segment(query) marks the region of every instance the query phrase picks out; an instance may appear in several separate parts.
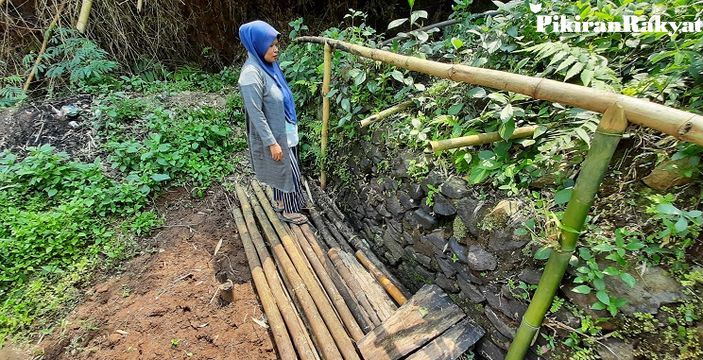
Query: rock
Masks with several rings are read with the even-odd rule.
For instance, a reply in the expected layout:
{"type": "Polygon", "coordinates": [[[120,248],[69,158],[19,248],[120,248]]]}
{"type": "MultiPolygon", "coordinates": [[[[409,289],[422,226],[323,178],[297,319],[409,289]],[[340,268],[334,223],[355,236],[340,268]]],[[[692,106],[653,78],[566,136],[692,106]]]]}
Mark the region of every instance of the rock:
{"type": "Polygon", "coordinates": [[[415,209],[419,206],[419,203],[411,197],[411,196],[404,192],[399,192],[398,195],[398,199],[403,209],[403,211],[407,211],[415,209]]]}
{"type": "Polygon", "coordinates": [[[693,157],[686,157],[686,158],[675,160],[666,160],[656,166],[649,175],[642,179],[645,184],[651,188],[660,191],[666,191],[672,187],[686,184],[692,181],[693,175],[701,171],[696,169],[701,158],[693,157]]]}
{"type": "Polygon", "coordinates": [[[441,185],[440,189],[441,193],[448,197],[452,199],[458,199],[462,198],[468,194],[468,190],[465,182],[463,179],[456,177],[451,177],[441,185]]]}
{"type": "Polygon", "coordinates": [[[460,290],[459,286],[458,286],[456,281],[452,279],[450,279],[443,274],[442,273],[438,273],[435,279],[435,284],[437,285],[444,290],[450,293],[458,293],[460,290]]]}
{"type": "Polygon", "coordinates": [[[429,230],[435,227],[437,224],[435,217],[429,214],[422,209],[418,209],[413,212],[413,218],[417,225],[417,227],[420,227],[426,230],[429,230]]]}
{"type": "Polygon", "coordinates": [[[463,198],[455,202],[456,213],[461,219],[471,235],[478,236],[479,234],[478,223],[480,219],[487,210],[487,208],[483,205],[486,203],[468,198],[463,198]]]}
{"type": "Polygon", "coordinates": [[[443,174],[436,170],[432,170],[427,176],[422,183],[423,187],[428,188],[428,185],[431,185],[436,188],[439,188],[445,178],[443,174]]]}
{"type": "Polygon", "coordinates": [[[486,297],[481,291],[481,290],[472,284],[465,278],[460,273],[457,277],[457,284],[461,290],[462,294],[473,303],[481,303],[486,301],[486,297]]]}
{"type": "Polygon", "coordinates": [[[414,255],[417,261],[424,266],[428,268],[432,267],[431,266],[431,259],[430,257],[423,254],[417,253],[414,254],[414,255]]]}
{"type": "Polygon", "coordinates": [[[485,306],[484,311],[485,315],[498,331],[504,336],[512,340],[515,336],[518,327],[512,325],[509,320],[503,318],[503,315],[497,314],[491,306],[485,306]]]}
{"type": "Polygon", "coordinates": [[[500,348],[505,351],[508,351],[511,341],[511,339],[503,335],[499,332],[495,330],[493,330],[489,332],[489,336],[490,340],[500,348]]]}
{"type": "Polygon", "coordinates": [[[404,209],[403,208],[398,197],[393,196],[389,197],[385,200],[385,206],[388,211],[394,216],[398,216],[403,213],[404,209]]]}
{"type": "Polygon", "coordinates": [[[454,237],[458,239],[458,243],[459,242],[463,244],[467,244],[467,236],[468,234],[466,226],[463,222],[461,218],[458,216],[456,216],[453,221],[452,226],[453,233],[454,237]]]}
{"type": "Polygon", "coordinates": [[[497,260],[495,256],[487,251],[480,247],[475,245],[471,245],[468,249],[467,256],[467,262],[471,270],[480,271],[493,271],[497,266],[497,260]]]}
{"type": "Polygon", "coordinates": [[[504,296],[503,292],[498,290],[493,286],[490,285],[484,288],[483,292],[489,305],[507,317],[515,321],[519,322],[527,309],[527,305],[511,297],[504,296]]]}
{"type": "Polygon", "coordinates": [[[377,212],[382,216],[387,218],[391,218],[392,216],[392,214],[386,210],[386,209],[383,204],[379,204],[376,208],[377,212]]]}
{"type": "Polygon", "coordinates": [[[634,350],[633,345],[618,339],[614,339],[610,338],[602,342],[602,345],[598,346],[596,350],[603,360],[634,360],[634,350]]]}
{"type": "Polygon", "coordinates": [[[422,279],[418,279],[422,282],[426,284],[430,284],[435,279],[436,275],[436,274],[430,271],[422,266],[414,266],[413,271],[422,279]]]}
{"type": "Polygon", "coordinates": [[[378,181],[381,186],[383,191],[390,192],[396,191],[398,187],[397,182],[391,178],[387,177],[383,177],[378,180],[378,181]]]}
{"type": "Polygon", "coordinates": [[[519,237],[514,235],[514,229],[510,227],[506,228],[505,227],[496,229],[491,233],[489,243],[489,249],[493,251],[497,251],[504,252],[512,251],[520,249],[528,243],[528,239],[519,237]]]}
{"type": "Polygon", "coordinates": [[[455,238],[453,238],[453,237],[449,239],[449,248],[452,252],[453,253],[452,258],[456,257],[457,261],[464,263],[468,263],[467,252],[467,250],[465,246],[461,245],[457,242],[455,238]]]}
{"type": "Polygon", "coordinates": [[[533,269],[528,268],[524,268],[520,273],[518,276],[519,279],[528,284],[534,285],[538,284],[541,277],[541,272],[538,271],[533,269]]]}
{"type": "Polygon", "coordinates": [[[438,254],[441,255],[443,250],[446,243],[442,229],[437,229],[429,234],[421,237],[419,241],[416,241],[413,245],[416,251],[427,256],[432,257],[438,254]]]}
{"type": "Polygon", "coordinates": [[[490,230],[499,228],[507,224],[513,217],[517,216],[522,205],[521,201],[504,199],[494,206],[482,220],[482,227],[490,230]]]}
{"type": "Polygon", "coordinates": [[[441,271],[446,277],[450,278],[454,277],[455,274],[456,276],[457,271],[455,267],[450,261],[445,259],[438,256],[435,257],[435,258],[441,271]]]}
{"type": "Polygon", "coordinates": [[[404,250],[401,244],[396,236],[394,236],[394,231],[391,229],[386,229],[383,236],[383,246],[389,251],[384,255],[391,263],[391,265],[395,265],[404,255],[404,250]]]}
{"type": "Polygon", "coordinates": [[[487,360],[504,360],[506,353],[491,341],[484,337],[479,343],[476,351],[478,355],[487,360]]]}
{"type": "MultiPolygon", "coordinates": [[[[675,280],[663,269],[659,267],[652,267],[647,269],[644,274],[631,274],[637,281],[632,289],[618,277],[606,276],[605,281],[606,287],[611,298],[616,297],[625,299],[628,303],[619,310],[628,315],[637,312],[643,312],[652,314],[656,314],[660,306],[683,301],[685,297],[682,292],[682,286],[675,280]]],[[[579,294],[572,291],[574,284],[568,284],[565,288],[565,294],[573,303],[577,304],[581,307],[588,313],[594,315],[601,315],[605,312],[595,312],[589,308],[598,300],[593,293],[587,294],[579,294]]]]}
{"type": "Polygon", "coordinates": [[[417,201],[421,199],[425,196],[425,192],[420,184],[408,184],[407,189],[407,193],[410,197],[411,198],[417,202],[417,201]]]}
{"type": "Polygon", "coordinates": [[[440,194],[435,194],[433,200],[434,200],[433,211],[437,214],[444,216],[451,216],[456,214],[456,209],[452,204],[447,198],[440,194]]]}

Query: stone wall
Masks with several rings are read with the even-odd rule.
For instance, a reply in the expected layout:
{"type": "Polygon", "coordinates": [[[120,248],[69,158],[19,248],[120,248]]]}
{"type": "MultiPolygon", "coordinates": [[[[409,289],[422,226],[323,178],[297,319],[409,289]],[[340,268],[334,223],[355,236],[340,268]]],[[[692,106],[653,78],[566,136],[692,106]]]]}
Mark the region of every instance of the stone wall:
{"type": "Polygon", "coordinates": [[[513,232],[524,222],[523,205],[518,199],[502,199],[479,195],[460,177],[442,174],[439,169],[431,169],[425,177],[411,177],[408,172],[411,162],[422,157],[422,153],[406,150],[391,154],[379,143],[361,143],[346,162],[352,179],[344,186],[338,186],[338,203],[353,225],[369,242],[374,250],[411,291],[415,291],[425,283],[434,283],[442,288],[476,321],[486,329],[487,333],[475,350],[477,354],[487,359],[502,359],[528,304],[519,298],[526,293],[515,286],[521,281],[527,284],[537,284],[540,274],[530,256],[524,252],[530,237],[517,235],[513,232]]]}

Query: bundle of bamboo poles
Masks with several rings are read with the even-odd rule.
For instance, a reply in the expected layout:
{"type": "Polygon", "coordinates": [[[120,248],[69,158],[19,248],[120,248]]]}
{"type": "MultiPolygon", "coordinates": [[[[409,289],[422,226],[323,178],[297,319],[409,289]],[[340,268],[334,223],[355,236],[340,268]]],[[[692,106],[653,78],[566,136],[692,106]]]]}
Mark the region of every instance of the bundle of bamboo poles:
{"type": "Polygon", "coordinates": [[[341,234],[336,226],[323,221],[319,213],[312,209],[312,217],[318,221],[318,229],[306,224],[300,226],[283,224],[276,215],[264,191],[257,182],[253,180],[249,197],[240,184],[235,185],[236,194],[241,210],[235,207],[232,211],[249,263],[253,280],[269,322],[274,341],[281,358],[325,359],[360,359],[354,343],[393,314],[397,307],[389,294],[395,293],[396,302],[401,303],[405,301],[405,297],[395,284],[364,253],[356,254],[366,262],[366,267],[356,259],[347,237],[341,234]],[[270,245],[269,251],[264,241],[270,245]]]}

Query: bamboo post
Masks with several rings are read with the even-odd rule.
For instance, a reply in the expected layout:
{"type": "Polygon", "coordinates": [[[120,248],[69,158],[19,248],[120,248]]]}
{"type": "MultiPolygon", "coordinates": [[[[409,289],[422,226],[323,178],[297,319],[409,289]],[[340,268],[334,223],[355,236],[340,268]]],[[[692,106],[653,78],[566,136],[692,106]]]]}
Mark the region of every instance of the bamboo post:
{"type": "Polygon", "coordinates": [[[553,80],[510,73],[502,71],[480,68],[459,64],[449,64],[396,54],[385,50],[375,49],[327,38],[305,36],[294,40],[300,42],[325,43],[334,48],[360,56],[390,64],[403,68],[439,77],[527,95],[533,98],[555,102],[597,112],[603,113],[616,102],[622,107],[628,121],[660,131],[681,140],[703,145],[703,115],[695,114],[645,100],[611,92],[553,80]]]}
{"type": "MultiPolygon", "coordinates": [[[[430,146],[433,151],[439,151],[462,147],[479,145],[496,142],[502,140],[502,138],[498,132],[490,132],[486,133],[472,135],[443,140],[434,141],[430,141],[430,146]]],[[[534,125],[532,126],[522,127],[515,129],[510,139],[515,139],[524,138],[532,136],[538,127],[539,126],[534,125]]]]}
{"type": "Polygon", "coordinates": [[[511,360],[523,359],[538,331],[568,266],[569,259],[575,250],[579,235],[582,230],[586,217],[610,162],[612,156],[628,124],[624,109],[618,102],[607,109],[601,120],[591,143],[591,147],[581,169],[570,201],[567,206],[562,223],[559,249],[554,249],[545,267],[537,288],[508,352],[506,359],[511,360]]]}
{"type": "MultiPolygon", "coordinates": [[[[26,92],[28,90],[31,83],[36,74],[39,64],[41,63],[42,57],[46,50],[53,30],[56,25],[63,10],[65,6],[65,1],[59,7],[55,15],[44,34],[44,38],[36,59],[30,72],[23,86],[23,90],[26,92]]],[[[4,1],[0,0],[0,6],[2,5],[1,1],[4,1]]]]}
{"type": "Polygon", "coordinates": [[[301,229],[296,224],[290,227],[297,238],[301,248],[311,264],[321,283],[334,305],[347,330],[354,341],[358,341],[362,338],[364,334],[356,321],[349,308],[336,287],[330,276],[306,239],[301,229]]]}
{"type": "Polygon", "coordinates": [[[324,250],[322,248],[312,231],[309,225],[304,224],[300,227],[306,239],[320,261],[323,265],[325,270],[329,275],[341,295],[363,331],[366,333],[372,329],[370,321],[366,313],[352,294],[350,289],[344,282],[324,250]]]}
{"type": "Polygon", "coordinates": [[[83,0],[82,3],[78,20],[77,19],[76,27],[80,33],[85,33],[87,26],[88,22],[90,13],[92,6],[92,0],[83,0]]]}
{"type": "Polygon", "coordinates": [[[340,320],[336,315],[332,306],[314,277],[313,273],[306,268],[302,256],[298,251],[290,235],[286,232],[259,184],[253,179],[252,184],[255,193],[265,212],[262,216],[267,216],[274,228],[280,239],[287,254],[302,280],[304,285],[308,288],[309,294],[312,298],[327,326],[344,359],[358,360],[359,357],[353,344],[346,332],[340,320]]]}
{"type": "Polygon", "coordinates": [[[277,294],[275,297],[276,303],[290,332],[294,344],[301,359],[305,359],[314,360],[318,359],[317,353],[312,345],[312,341],[308,332],[304,326],[300,317],[290,302],[286,298],[285,294],[286,292],[282,285],[282,280],[276,267],[268,251],[261,235],[257,230],[252,208],[244,191],[239,184],[235,184],[235,188],[249,234],[263,265],[264,273],[272,293],[277,294]]]}
{"type": "Polygon", "coordinates": [[[355,254],[356,257],[359,261],[374,277],[383,287],[388,293],[396,302],[398,305],[402,305],[406,303],[407,299],[397,287],[375,266],[361,250],[357,250],[355,254]]]}
{"type": "Polygon", "coordinates": [[[138,0],[137,3],[137,10],[140,14],[143,8],[143,1],[145,0],[138,0]]]}
{"type": "Polygon", "coordinates": [[[408,108],[415,103],[411,100],[406,101],[386,109],[376,114],[370,116],[364,119],[360,122],[362,128],[368,126],[373,123],[378,122],[384,119],[402,111],[408,108]]]}
{"type": "MultiPolygon", "coordinates": [[[[335,359],[342,358],[340,352],[335,343],[331,330],[326,326],[320,311],[317,306],[314,298],[319,296],[309,293],[310,278],[306,283],[298,271],[304,267],[300,258],[296,258],[297,266],[289,255],[288,250],[282,243],[272,226],[268,220],[267,216],[256,198],[252,197],[252,206],[261,226],[262,230],[272,249],[276,257],[280,270],[284,273],[284,277],[290,282],[289,286],[291,291],[299,301],[303,312],[307,319],[310,327],[319,349],[325,359],[335,359]]],[[[323,294],[320,299],[327,301],[323,294]]]]}
{"type": "Polygon", "coordinates": [[[279,356],[283,359],[297,359],[295,351],[284,322],[280,312],[276,304],[270,288],[263,272],[259,258],[244,221],[243,215],[240,209],[234,208],[232,211],[236,226],[244,248],[257,292],[261,301],[272,332],[279,356]]]}
{"type": "Polygon", "coordinates": [[[322,189],[325,189],[327,182],[327,176],[326,172],[327,158],[328,136],[329,129],[330,109],[330,102],[328,96],[330,90],[331,72],[331,61],[332,49],[329,45],[325,43],[324,48],[324,66],[322,90],[323,103],[322,108],[322,118],[321,141],[321,159],[320,166],[321,170],[320,179],[320,185],[322,189]]]}

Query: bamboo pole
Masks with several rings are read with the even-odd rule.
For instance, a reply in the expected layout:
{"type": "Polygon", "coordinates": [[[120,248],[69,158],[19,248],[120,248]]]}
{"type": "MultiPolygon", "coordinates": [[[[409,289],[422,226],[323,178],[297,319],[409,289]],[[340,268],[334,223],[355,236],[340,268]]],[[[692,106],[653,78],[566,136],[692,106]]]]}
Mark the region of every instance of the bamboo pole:
{"type": "Polygon", "coordinates": [[[402,305],[406,303],[407,299],[397,287],[374,265],[362,251],[357,250],[355,254],[356,257],[359,261],[374,277],[383,287],[386,291],[394,300],[398,305],[402,305]]]}
{"type": "Polygon", "coordinates": [[[5,1],[6,0],[0,0],[0,6],[4,5],[5,1]]]}
{"type": "Polygon", "coordinates": [[[320,261],[323,265],[325,270],[329,275],[336,287],[342,297],[357,321],[359,325],[364,333],[368,332],[372,329],[370,321],[366,313],[352,294],[351,291],[344,282],[324,250],[322,248],[308,224],[304,224],[300,227],[306,239],[320,261]]]}
{"type": "Polygon", "coordinates": [[[546,313],[561,282],[571,256],[574,252],[587,215],[614,152],[628,124],[628,119],[623,108],[618,102],[606,110],[591,143],[591,147],[583,164],[574,188],[573,194],[567,206],[562,223],[559,249],[554,249],[545,267],[537,288],[508,352],[506,359],[511,360],[523,359],[537,333],[546,313]]]}
{"type": "Polygon", "coordinates": [[[337,317],[331,304],[327,299],[322,289],[316,281],[311,271],[305,267],[302,256],[298,251],[292,239],[286,232],[257,181],[253,179],[252,187],[272,225],[292,262],[298,272],[319,310],[319,312],[328,328],[344,359],[350,359],[357,360],[359,357],[351,340],[345,330],[339,318],[337,317]]]}
{"type": "Polygon", "coordinates": [[[403,68],[457,81],[524,94],[534,98],[573,106],[588,110],[604,113],[610,106],[617,102],[623,109],[626,117],[630,122],[655,129],[685,141],[703,145],[703,115],[695,114],[645,100],[605,91],[543,78],[533,77],[495,70],[473,67],[460,64],[448,64],[401,55],[378,49],[374,49],[337,40],[320,37],[306,37],[294,39],[299,42],[326,43],[334,48],[360,56],[387,63],[403,68]]]}
{"type": "MultiPolygon", "coordinates": [[[[55,15],[44,34],[44,38],[36,59],[30,72],[23,86],[23,90],[26,92],[28,90],[31,83],[37,72],[38,67],[41,62],[42,57],[46,50],[54,28],[56,25],[65,6],[65,1],[59,7],[55,15]]],[[[0,7],[2,4],[0,1],[0,7]]]]}
{"type": "MultiPolygon", "coordinates": [[[[269,222],[267,216],[256,198],[252,197],[252,207],[266,238],[270,244],[278,262],[279,268],[290,283],[289,287],[300,303],[303,312],[307,319],[313,335],[316,339],[316,343],[324,358],[329,359],[338,359],[342,356],[336,345],[333,337],[316,305],[314,297],[309,291],[308,285],[298,272],[298,267],[302,268],[300,259],[297,258],[298,266],[296,267],[287,250],[279,238],[269,222]]],[[[326,300],[322,294],[323,300],[326,300]]]]}
{"type": "Polygon", "coordinates": [[[327,161],[327,154],[330,112],[330,102],[328,96],[330,90],[331,72],[331,61],[332,49],[328,44],[324,44],[324,66],[322,90],[323,103],[322,108],[322,118],[321,141],[321,162],[320,166],[321,170],[320,179],[320,185],[322,189],[326,189],[327,181],[326,167],[327,161]]]}
{"type": "MultiPolygon", "coordinates": [[[[449,139],[434,141],[430,141],[430,146],[433,151],[439,151],[462,147],[479,145],[496,142],[502,140],[499,132],[487,132],[489,133],[484,133],[449,139]]],[[[510,139],[515,139],[524,138],[532,136],[538,127],[539,126],[533,125],[534,126],[521,127],[516,129],[511,136],[510,139]]]]}
{"type": "Polygon", "coordinates": [[[83,0],[80,11],[79,17],[77,21],[76,26],[79,32],[84,33],[87,27],[88,22],[90,13],[92,6],[92,0],[83,0]]]}
{"type": "Polygon", "coordinates": [[[137,3],[137,10],[140,14],[143,8],[143,1],[145,0],[138,0],[137,3]]]}
{"type": "Polygon", "coordinates": [[[296,353],[290,338],[281,314],[276,304],[270,288],[266,279],[254,245],[249,235],[242,213],[240,209],[234,208],[232,211],[236,226],[246,254],[256,289],[262,304],[271,329],[279,356],[283,359],[297,359],[296,353]]]}
{"type": "Polygon", "coordinates": [[[239,184],[235,184],[235,189],[250,237],[261,260],[268,285],[273,293],[278,295],[274,297],[283,318],[291,334],[292,339],[295,346],[301,359],[315,360],[319,358],[316,351],[312,345],[312,340],[299,315],[290,302],[287,300],[285,295],[286,291],[282,285],[282,280],[260,233],[258,232],[255,221],[253,211],[248,198],[243,189],[239,184]]]}
{"type": "Polygon", "coordinates": [[[370,302],[365,291],[355,279],[349,268],[344,263],[340,255],[340,252],[338,248],[330,248],[327,253],[330,259],[339,273],[341,277],[348,286],[359,303],[366,313],[370,321],[373,325],[373,327],[380,325],[382,322],[370,302]]]}
{"type": "Polygon", "coordinates": [[[401,112],[414,104],[415,103],[411,100],[406,101],[386,109],[380,112],[370,116],[364,119],[360,122],[362,128],[370,125],[370,124],[378,122],[397,113],[401,112]]]}
{"type": "Polygon", "coordinates": [[[290,227],[297,238],[299,244],[312,266],[324,288],[334,305],[347,330],[354,341],[359,341],[364,334],[360,327],[330,276],[310,245],[307,241],[302,231],[296,224],[290,227]]]}

